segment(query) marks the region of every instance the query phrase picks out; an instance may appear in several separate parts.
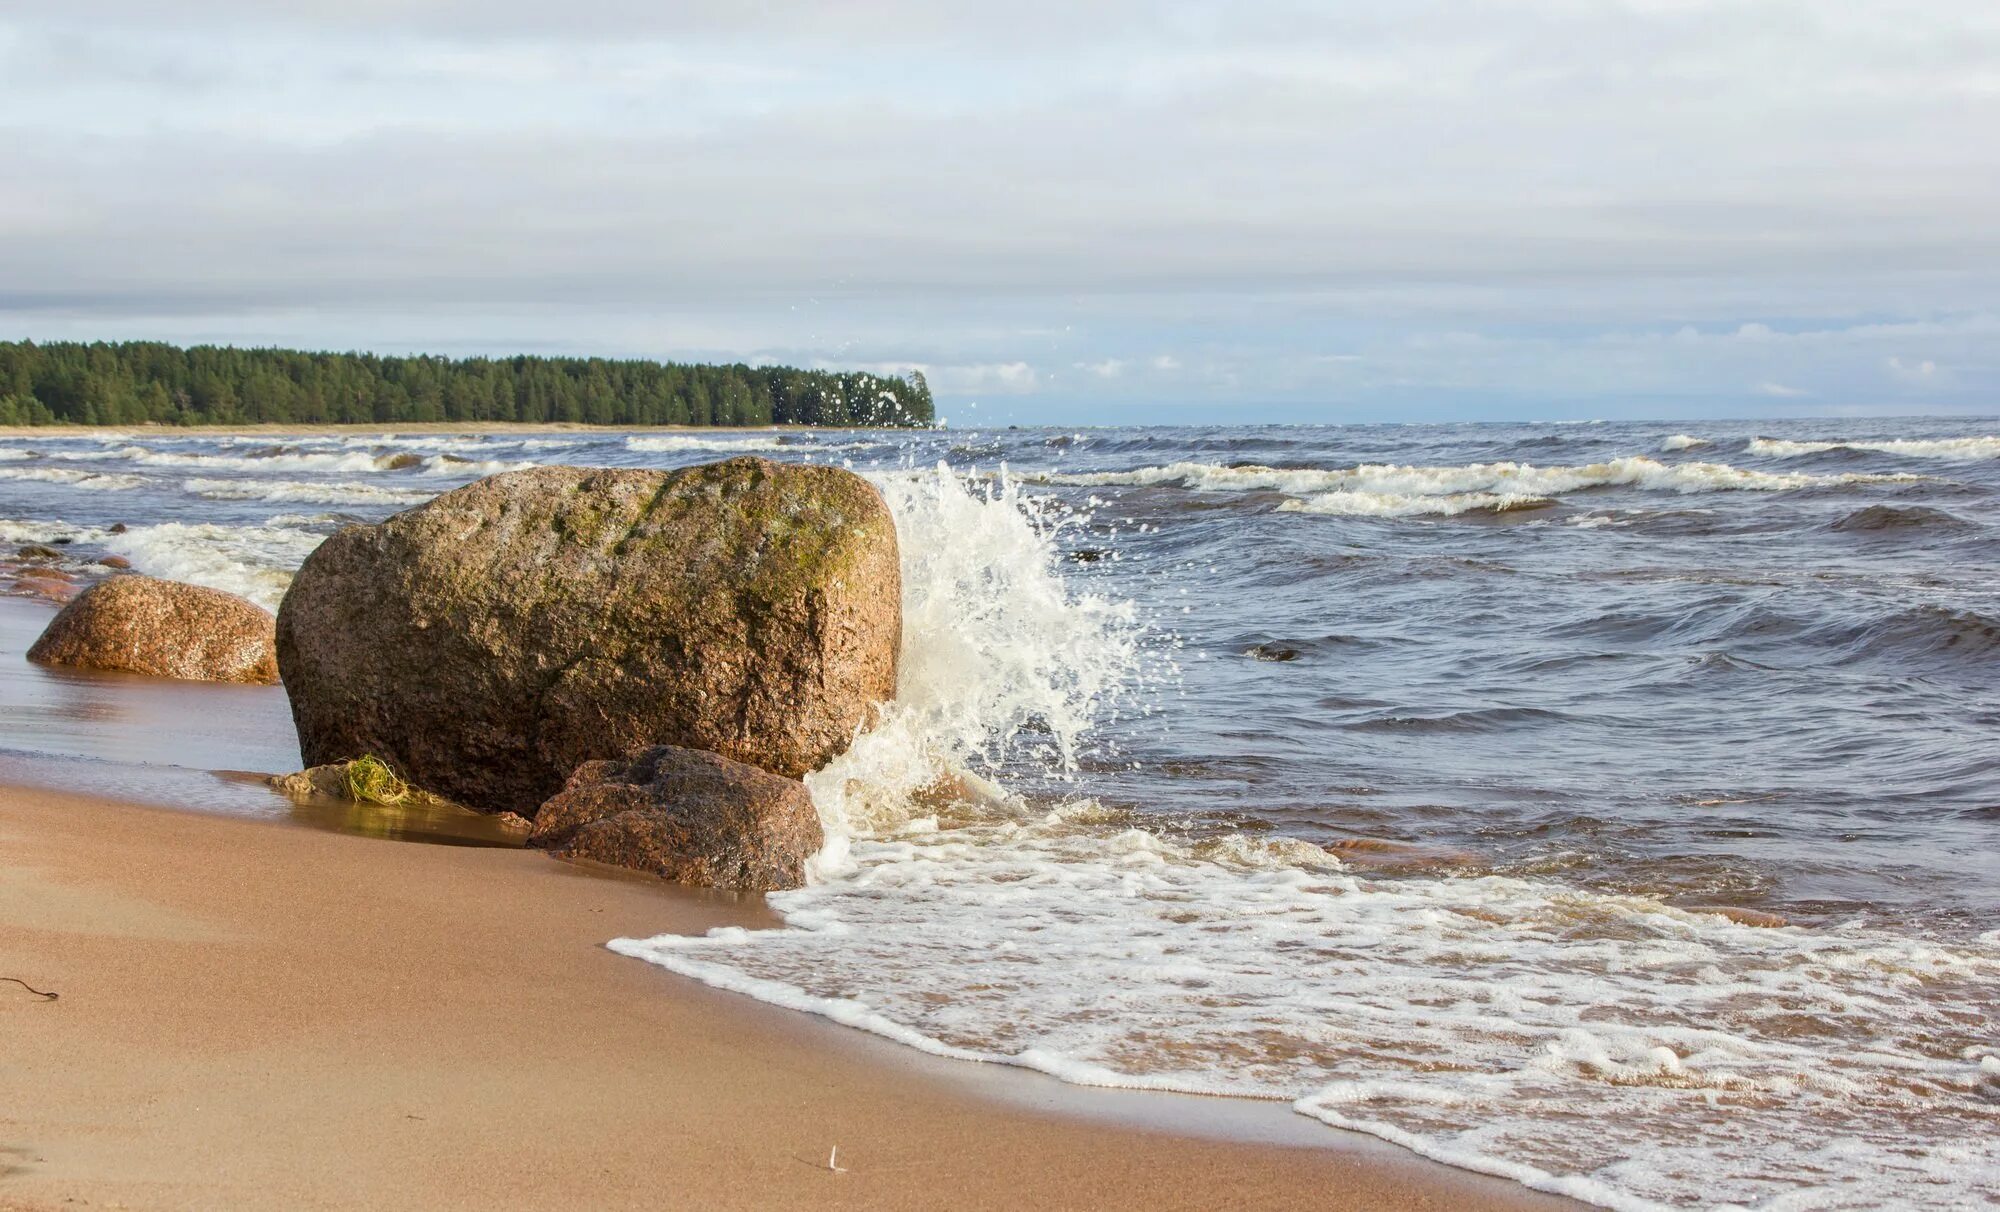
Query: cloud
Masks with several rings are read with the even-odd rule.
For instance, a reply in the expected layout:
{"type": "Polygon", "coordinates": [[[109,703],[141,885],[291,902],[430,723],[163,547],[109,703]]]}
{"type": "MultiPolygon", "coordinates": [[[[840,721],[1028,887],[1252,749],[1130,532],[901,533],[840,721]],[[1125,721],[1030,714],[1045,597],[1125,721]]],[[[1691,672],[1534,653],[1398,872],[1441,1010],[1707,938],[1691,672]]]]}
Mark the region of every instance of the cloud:
{"type": "Polygon", "coordinates": [[[1992,348],[1960,328],[2000,298],[1999,92],[2000,12],[1982,0],[1632,3],[1419,0],[1385,9],[1254,0],[1157,5],[884,1],[864,6],[617,0],[559,9],[525,0],[301,0],[296,4],[79,0],[0,15],[0,70],[10,90],[0,125],[0,336],[141,335],[488,350],[507,340],[594,352],[926,365],[938,391],[1201,401],[1332,400],[1387,410],[1418,391],[1742,400],[1744,382],[1789,385],[1831,405],[1876,388],[1975,398],[2000,387],[1992,348]],[[1946,329],[1884,350],[1883,329],[1946,329]],[[1111,359],[1103,349],[1175,351],[1111,359]]]}
{"type": "Polygon", "coordinates": [[[1809,396],[1810,392],[1804,389],[1773,382],[1767,381],[1760,384],[1757,389],[1760,394],[1771,397],[1783,399],[1799,398],[1809,396]]]}
{"type": "Polygon", "coordinates": [[[927,374],[934,390],[957,396],[1000,395],[1015,395],[1032,393],[1040,389],[1040,378],[1036,369],[1024,362],[933,367],[927,374]]]}

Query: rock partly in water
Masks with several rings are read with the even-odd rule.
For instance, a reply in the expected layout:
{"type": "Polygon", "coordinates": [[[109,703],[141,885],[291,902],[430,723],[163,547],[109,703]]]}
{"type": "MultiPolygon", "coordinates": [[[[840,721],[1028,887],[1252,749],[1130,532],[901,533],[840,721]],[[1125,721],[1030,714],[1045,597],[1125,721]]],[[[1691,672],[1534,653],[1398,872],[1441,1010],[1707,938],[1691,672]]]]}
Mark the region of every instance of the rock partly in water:
{"type": "Polygon", "coordinates": [[[136,575],[117,575],[83,591],[58,614],[27,653],[29,659],[40,663],[119,671],[186,680],[267,683],[278,681],[273,616],[248,600],[213,589],[136,575]]]}
{"type": "Polygon", "coordinates": [[[107,555],[99,558],[97,562],[100,566],[117,570],[129,570],[132,566],[131,561],[125,557],[116,555],[107,555]]]}
{"type": "Polygon", "coordinates": [[[344,528],[305,560],[280,608],[277,647],[304,754],[312,764],[377,753],[416,785],[484,810],[533,814],[581,764],[661,743],[701,748],[787,776],[802,775],[842,751],[895,689],[900,627],[900,577],[893,520],[875,488],[843,469],[743,458],[677,471],[543,467],[489,477],[374,525],[344,528]]]}
{"type": "Polygon", "coordinates": [[[561,792],[542,805],[527,843],[563,855],[649,872],[683,884],[747,890],[779,890],[803,884],[806,861],[823,845],[823,829],[803,783],[706,752],[659,745],[637,752],[627,760],[591,761],[578,769],[561,792]]]}
{"type": "Polygon", "coordinates": [[[27,544],[19,547],[17,553],[20,558],[27,559],[46,559],[51,560],[61,558],[62,554],[57,548],[43,544],[27,544]]]}

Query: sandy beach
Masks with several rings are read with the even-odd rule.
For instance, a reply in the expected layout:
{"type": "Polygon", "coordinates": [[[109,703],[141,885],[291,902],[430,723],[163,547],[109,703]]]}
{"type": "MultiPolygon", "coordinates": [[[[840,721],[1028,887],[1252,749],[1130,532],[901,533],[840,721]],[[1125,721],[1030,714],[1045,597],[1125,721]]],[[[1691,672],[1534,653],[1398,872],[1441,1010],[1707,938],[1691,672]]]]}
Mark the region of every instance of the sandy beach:
{"type": "MultiPolygon", "coordinates": [[[[1570,1204],[1400,1156],[1366,1141],[1302,1148],[1151,1130],[1078,1114],[1089,1094],[1023,1074],[1036,1090],[1001,1101],[972,1092],[941,1063],[821,1022],[718,993],[603,950],[606,938],[761,921],[757,903],[582,872],[531,852],[408,844],[20,788],[0,788],[0,972],[62,995],[47,1003],[12,983],[1,986],[0,1208],[176,1208],[933,1207],[1074,1207],[1554,1208],[1570,1204]]],[[[1215,1101],[1158,1096],[1195,1120],[1215,1101]]]]}

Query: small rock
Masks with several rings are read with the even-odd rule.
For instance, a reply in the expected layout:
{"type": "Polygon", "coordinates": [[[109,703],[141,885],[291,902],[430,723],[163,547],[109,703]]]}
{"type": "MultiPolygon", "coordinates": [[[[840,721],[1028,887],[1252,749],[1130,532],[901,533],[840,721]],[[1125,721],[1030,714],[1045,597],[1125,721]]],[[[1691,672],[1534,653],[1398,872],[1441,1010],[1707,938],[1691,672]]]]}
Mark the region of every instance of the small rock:
{"type": "Polygon", "coordinates": [[[132,567],[131,561],[124,557],[116,555],[108,555],[100,558],[97,563],[101,566],[118,570],[126,570],[132,567]]]}
{"type": "Polygon", "coordinates": [[[128,530],[128,526],[122,522],[114,524],[108,528],[108,533],[113,534],[125,534],[128,530]]]}
{"type": "Polygon", "coordinates": [[[216,590],[132,574],[104,580],[81,593],[55,617],[27,653],[29,659],[39,663],[128,672],[186,680],[270,683],[278,680],[273,617],[248,600],[216,590]]]}
{"type": "Polygon", "coordinates": [[[26,544],[18,548],[18,557],[26,559],[61,559],[62,553],[53,546],[38,544],[26,544]]]}
{"type": "Polygon", "coordinates": [[[1301,653],[1296,649],[1282,644],[1269,643],[1255,645],[1246,650],[1245,654],[1258,660],[1270,662],[1287,662],[1299,659],[1301,653]]]}
{"type": "Polygon", "coordinates": [[[779,890],[803,884],[805,863],[824,843],[823,833],[812,801],[803,783],[703,751],[659,745],[636,752],[625,760],[593,761],[580,766],[562,791],[541,806],[527,843],[559,854],[649,872],[683,884],[750,890],[779,890]]]}

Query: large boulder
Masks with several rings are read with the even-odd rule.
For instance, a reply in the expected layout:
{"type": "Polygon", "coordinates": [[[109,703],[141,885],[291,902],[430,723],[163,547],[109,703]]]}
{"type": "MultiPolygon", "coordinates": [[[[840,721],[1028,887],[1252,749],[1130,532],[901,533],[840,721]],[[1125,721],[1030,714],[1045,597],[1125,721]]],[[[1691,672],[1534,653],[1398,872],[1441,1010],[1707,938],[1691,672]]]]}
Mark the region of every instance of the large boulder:
{"type": "Polygon", "coordinates": [[[658,745],[635,753],[628,760],[590,761],[577,770],[563,790],[540,807],[527,843],[563,855],[649,872],[681,884],[764,891],[798,887],[804,882],[805,863],[823,845],[823,830],[804,784],[708,752],[658,745]]]}
{"type": "Polygon", "coordinates": [[[167,678],[248,683],[270,683],[279,680],[272,614],[246,599],[213,589],[137,575],[118,575],[89,587],[60,611],[28,651],[28,658],[39,663],[135,673],[167,678]]]}
{"type": "Polygon", "coordinates": [[[279,610],[278,651],[305,759],[310,766],[374,753],[416,786],[486,811],[533,813],[579,765],[658,743],[704,749],[787,776],[799,776],[839,753],[895,689],[900,629],[900,575],[893,521],[879,493],[862,478],[841,469],[741,458],[679,471],[546,467],[492,476],[374,525],[344,528],[305,560],[279,610]]]}

